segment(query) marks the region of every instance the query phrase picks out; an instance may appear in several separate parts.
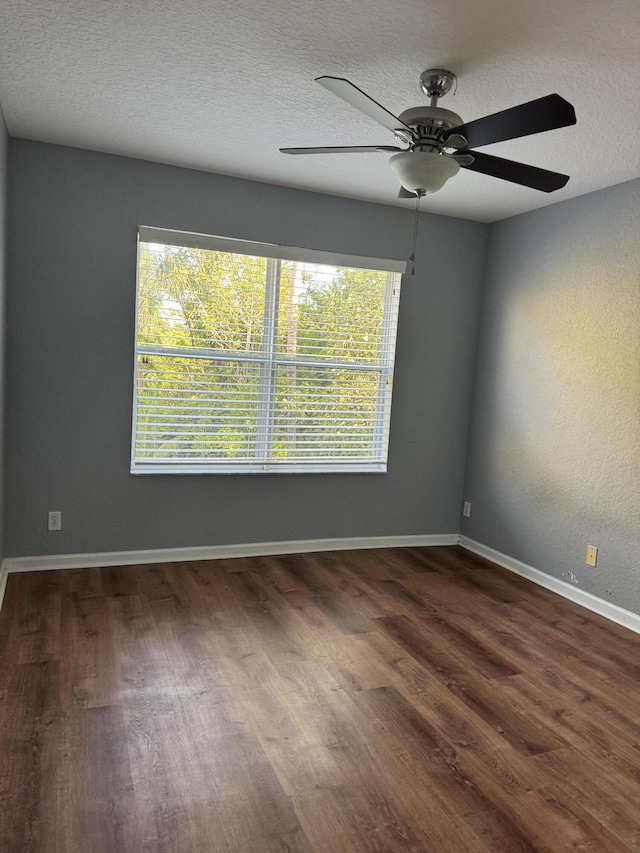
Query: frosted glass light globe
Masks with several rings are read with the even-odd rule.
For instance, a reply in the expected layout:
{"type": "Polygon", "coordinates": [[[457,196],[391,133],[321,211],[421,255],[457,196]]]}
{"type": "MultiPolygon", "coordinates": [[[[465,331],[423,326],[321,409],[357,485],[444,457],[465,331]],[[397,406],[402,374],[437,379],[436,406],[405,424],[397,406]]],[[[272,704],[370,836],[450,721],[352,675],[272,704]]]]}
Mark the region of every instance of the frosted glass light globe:
{"type": "Polygon", "coordinates": [[[431,194],[442,188],[448,179],[457,174],[460,168],[459,163],[452,158],[435,152],[418,151],[406,151],[393,155],[390,159],[390,166],[396,173],[402,186],[410,192],[431,194]]]}

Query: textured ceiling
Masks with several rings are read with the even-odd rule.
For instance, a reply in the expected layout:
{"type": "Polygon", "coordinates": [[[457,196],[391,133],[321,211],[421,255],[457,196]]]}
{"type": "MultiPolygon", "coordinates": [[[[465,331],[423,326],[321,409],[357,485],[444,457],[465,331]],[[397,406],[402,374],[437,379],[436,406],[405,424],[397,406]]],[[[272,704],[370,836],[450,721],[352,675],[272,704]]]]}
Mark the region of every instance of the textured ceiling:
{"type": "Polygon", "coordinates": [[[397,3],[381,0],[123,0],[4,0],[0,17],[0,99],[11,135],[131,156],[384,203],[410,205],[397,199],[398,186],[384,154],[293,157],[277,153],[280,146],[394,144],[392,135],[313,82],[321,74],[347,77],[395,113],[426,102],[417,80],[427,67],[447,67],[458,75],[458,92],[441,103],[468,121],[556,91],[575,105],[578,126],[487,147],[484,151],[570,174],[568,187],[549,195],[464,170],[422,204],[426,210],[489,222],[640,176],[640,3],[636,0],[414,0],[397,3]]]}

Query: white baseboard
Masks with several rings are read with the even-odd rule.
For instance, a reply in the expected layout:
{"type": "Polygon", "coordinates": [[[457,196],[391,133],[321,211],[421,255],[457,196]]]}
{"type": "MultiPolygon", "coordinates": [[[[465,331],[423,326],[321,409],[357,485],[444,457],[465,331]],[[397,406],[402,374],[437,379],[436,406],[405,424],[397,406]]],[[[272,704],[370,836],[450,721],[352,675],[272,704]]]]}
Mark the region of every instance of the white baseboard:
{"type": "Polygon", "coordinates": [[[436,534],[432,535],[418,535],[342,538],[259,543],[77,554],[42,555],[4,558],[0,570],[0,608],[2,604],[8,573],[63,569],[115,566],[259,556],[269,556],[326,551],[405,547],[444,546],[457,544],[493,562],[602,616],[635,632],[640,634],[640,615],[609,602],[470,538],[456,534],[436,534]]]}
{"type": "Polygon", "coordinates": [[[401,547],[412,547],[454,545],[458,543],[459,535],[452,534],[389,536],[325,539],[177,548],[77,554],[39,555],[33,556],[4,558],[2,568],[6,573],[78,568],[100,567],[214,559],[225,559],[241,557],[278,555],[340,550],[352,550],[401,547]]]}
{"type": "Polygon", "coordinates": [[[481,543],[461,535],[458,543],[463,547],[515,573],[524,577],[545,588],[637,633],[640,633],[640,615],[614,604],[509,556],[481,543]]]}

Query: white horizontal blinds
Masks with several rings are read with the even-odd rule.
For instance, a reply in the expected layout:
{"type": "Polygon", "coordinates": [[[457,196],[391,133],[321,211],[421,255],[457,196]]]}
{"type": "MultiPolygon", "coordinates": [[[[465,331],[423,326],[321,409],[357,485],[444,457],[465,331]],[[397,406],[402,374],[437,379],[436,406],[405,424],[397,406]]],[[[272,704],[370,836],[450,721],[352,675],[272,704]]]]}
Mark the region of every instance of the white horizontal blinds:
{"type": "MultiPolygon", "coordinates": [[[[367,268],[359,258],[357,266],[338,266],[307,259],[267,256],[229,251],[234,242],[210,238],[195,245],[197,235],[183,235],[183,246],[175,232],[165,232],[173,236],[165,243],[141,241],[139,254],[136,400],[134,415],[133,471],[383,470],[386,461],[400,273],[367,268]]],[[[159,229],[141,229],[141,235],[158,239],[159,229]]]]}
{"type": "Polygon", "coordinates": [[[375,443],[376,409],[379,386],[378,371],[351,371],[344,368],[314,367],[302,367],[293,364],[279,366],[277,370],[273,452],[275,459],[284,459],[290,462],[309,459],[370,461],[383,462],[385,457],[375,443]]]}
{"type": "Polygon", "coordinates": [[[251,460],[255,459],[260,385],[260,363],[255,357],[262,355],[267,259],[188,247],[141,243],[139,255],[136,430],[134,460],[147,463],[161,462],[179,465],[184,461],[251,460]]]}
{"type": "MultiPolygon", "coordinates": [[[[288,461],[323,458],[329,461],[350,459],[365,462],[384,462],[386,457],[386,430],[388,426],[388,406],[378,408],[379,398],[385,396],[386,387],[381,387],[381,377],[392,364],[393,353],[385,350],[385,304],[389,288],[388,273],[374,270],[285,261],[281,265],[278,332],[277,337],[276,409],[274,424],[274,457],[288,461]]],[[[392,298],[389,308],[397,307],[392,298]]]]}
{"type": "Polygon", "coordinates": [[[259,367],[247,362],[219,361],[167,357],[156,355],[138,357],[136,440],[136,458],[142,461],[174,462],[184,460],[252,459],[255,453],[258,417],[259,367]]]}
{"type": "Polygon", "coordinates": [[[387,272],[295,262],[282,262],[277,350],[279,355],[295,360],[300,359],[375,365],[381,363],[387,272]]]}
{"type": "Polygon", "coordinates": [[[262,351],[267,259],[250,256],[192,248],[141,243],[139,257],[138,328],[138,346],[165,351],[169,348],[204,349],[250,354],[262,351]]]}

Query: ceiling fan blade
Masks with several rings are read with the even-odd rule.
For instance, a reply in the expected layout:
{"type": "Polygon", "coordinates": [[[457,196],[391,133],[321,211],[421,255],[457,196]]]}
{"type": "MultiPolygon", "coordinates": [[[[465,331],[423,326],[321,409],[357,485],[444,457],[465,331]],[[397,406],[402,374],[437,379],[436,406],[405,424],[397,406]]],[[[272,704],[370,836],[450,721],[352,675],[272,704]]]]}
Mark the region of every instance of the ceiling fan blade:
{"type": "Polygon", "coordinates": [[[332,147],[313,147],[291,148],[283,148],[279,149],[281,153],[294,154],[317,154],[356,153],[385,152],[398,152],[405,149],[394,146],[334,146],[332,147]]]}
{"type": "Polygon", "coordinates": [[[407,190],[403,187],[401,187],[397,197],[403,199],[410,199],[408,198],[416,199],[416,193],[411,192],[407,190]]]}
{"type": "Polygon", "coordinates": [[[569,180],[569,176],[562,174],[545,170],[537,167],[473,151],[473,162],[469,164],[461,163],[462,167],[467,169],[515,183],[534,189],[549,193],[564,187],[569,180]]]}
{"type": "Polygon", "coordinates": [[[445,142],[448,136],[463,135],[468,141],[468,148],[472,149],[494,143],[576,124],[575,110],[572,105],[557,94],[552,94],[450,129],[444,136],[445,142]]]}
{"type": "Polygon", "coordinates": [[[385,127],[392,132],[396,129],[401,128],[408,130],[413,138],[414,133],[411,128],[356,86],[346,79],[328,76],[322,76],[315,79],[319,84],[348,103],[385,127]]]}

